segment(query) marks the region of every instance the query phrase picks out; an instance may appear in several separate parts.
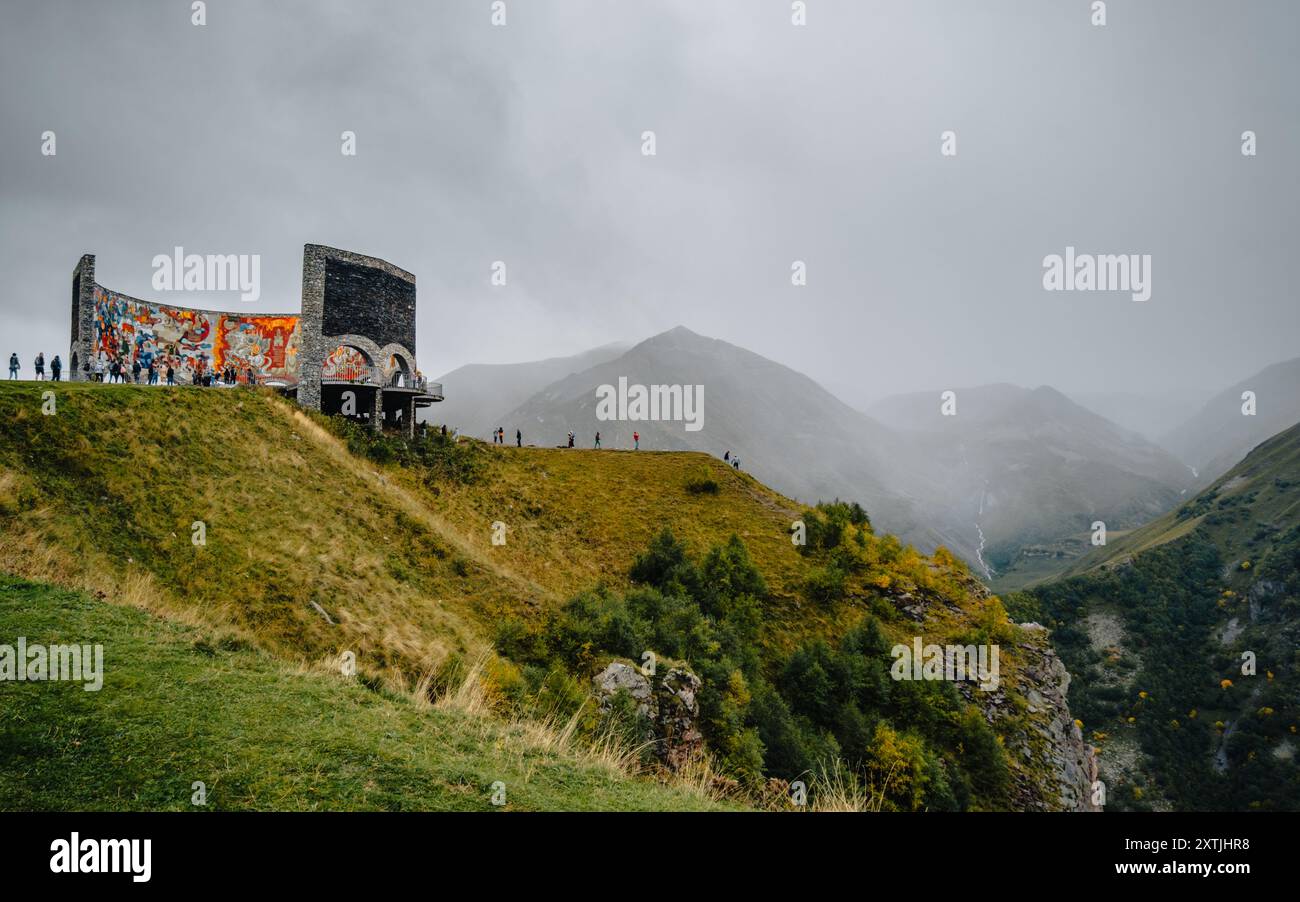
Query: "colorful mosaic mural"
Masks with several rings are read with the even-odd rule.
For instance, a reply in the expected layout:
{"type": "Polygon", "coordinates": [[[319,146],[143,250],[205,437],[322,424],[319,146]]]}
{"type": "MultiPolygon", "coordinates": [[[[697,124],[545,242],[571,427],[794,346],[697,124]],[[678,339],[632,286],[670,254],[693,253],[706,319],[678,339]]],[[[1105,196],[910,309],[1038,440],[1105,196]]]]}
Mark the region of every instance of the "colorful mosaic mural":
{"type": "Polygon", "coordinates": [[[261,381],[297,382],[299,319],[294,316],[249,316],[193,310],[143,302],[96,286],[94,294],[95,318],[93,351],[107,365],[115,358],[129,365],[138,360],[143,368],[156,361],[162,369],[169,365],[175,369],[177,381],[186,384],[196,375],[234,365],[242,382],[251,367],[261,381]]]}
{"type": "MultiPolygon", "coordinates": [[[[328,380],[368,381],[370,377],[369,368],[365,356],[355,348],[344,346],[336,347],[326,358],[322,367],[322,378],[328,380]]],[[[380,369],[383,380],[388,383],[400,366],[397,356],[390,356],[380,369]]]]}
{"type": "Polygon", "coordinates": [[[364,381],[369,379],[369,366],[364,355],[359,351],[350,347],[342,346],[334,349],[331,353],[327,355],[322,365],[322,379],[331,380],[364,381]]]}

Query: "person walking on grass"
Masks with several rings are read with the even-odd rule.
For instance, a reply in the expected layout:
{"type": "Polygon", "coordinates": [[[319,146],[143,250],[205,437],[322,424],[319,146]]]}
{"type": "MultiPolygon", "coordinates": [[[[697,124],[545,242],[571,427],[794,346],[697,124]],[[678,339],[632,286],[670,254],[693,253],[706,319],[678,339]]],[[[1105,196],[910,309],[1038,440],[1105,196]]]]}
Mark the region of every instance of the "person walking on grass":
{"type": "Polygon", "coordinates": [[[518,448],[522,448],[522,436],[521,431],[517,429],[516,434],[516,440],[518,448]]]}
{"type": "Polygon", "coordinates": [[[594,448],[599,450],[601,447],[601,442],[600,433],[596,431],[595,435],[594,448]]]}
{"type": "Polygon", "coordinates": [[[639,450],[639,433],[634,431],[633,437],[634,439],[634,450],[639,450]]]}
{"type": "Polygon", "coordinates": [[[100,383],[104,383],[104,364],[101,356],[97,355],[93,358],[92,375],[93,381],[100,383]]]}
{"type": "Polygon", "coordinates": [[[133,384],[138,384],[141,371],[141,366],[138,359],[132,362],[132,366],[131,368],[133,384]]]}
{"type": "Polygon", "coordinates": [[[51,367],[52,381],[61,381],[62,364],[60,357],[56,354],[51,363],[51,367]]]}
{"type": "Polygon", "coordinates": [[[171,386],[175,386],[175,371],[174,366],[170,363],[168,363],[166,373],[167,385],[171,386]]]}
{"type": "Polygon", "coordinates": [[[20,367],[18,355],[16,353],[12,353],[9,361],[9,380],[17,380],[18,376],[18,372],[20,367]]]}
{"type": "Polygon", "coordinates": [[[36,381],[44,381],[45,361],[44,356],[42,352],[39,351],[35,359],[35,365],[36,381]]]}

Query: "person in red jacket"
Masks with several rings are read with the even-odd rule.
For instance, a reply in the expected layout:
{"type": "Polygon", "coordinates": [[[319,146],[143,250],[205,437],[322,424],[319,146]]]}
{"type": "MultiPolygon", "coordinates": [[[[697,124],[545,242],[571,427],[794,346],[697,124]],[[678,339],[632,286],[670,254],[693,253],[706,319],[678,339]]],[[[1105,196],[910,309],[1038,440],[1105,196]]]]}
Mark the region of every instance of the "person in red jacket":
{"type": "Polygon", "coordinates": [[[639,450],[639,433],[634,431],[633,437],[634,439],[634,450],[639,450]]]}

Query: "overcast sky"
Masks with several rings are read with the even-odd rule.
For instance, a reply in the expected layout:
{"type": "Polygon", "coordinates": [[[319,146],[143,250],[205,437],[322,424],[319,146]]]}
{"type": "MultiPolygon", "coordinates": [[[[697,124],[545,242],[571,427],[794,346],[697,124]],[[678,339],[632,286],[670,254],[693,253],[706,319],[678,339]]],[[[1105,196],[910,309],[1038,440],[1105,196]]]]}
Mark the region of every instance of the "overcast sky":
{"type": "Polygon", "coordinates": [[[0,20],[0,330],[4,354],[67,353],[71,271],[81,253],[96,253],[98,282],[138,297],[245,311],[298,311],[303,243],[322,243],[381,257],[417,275],[419,366],[431,376],[468,362],[509,362],[577,352],[610,341],[635,341],[679,324],[743,346],[835,385],[855,384],[864,395],[1002,382],[1139,393],[1219,388],[1300,351],[1300,313],[1294,270],[1300,233],[1300,2],[1110,1],[1105,28],[1090,25],[1090,0],[1023,0],[1019,2],[808,0],[807,26],[792,26],[789,0],[506,0],[507,26],[493,27],[491,0],[357,3],[209,0],[206,27],[191,26],[189,1],[107,2],[5,3],[0,20]],[[262,301],[153,292],[151,260],[178,244],[188,252],[261,254],[262,301]],[[1119,293],[1043,291],[1043,258],[1072,244],[1081,252],[1151,254],[1153,291],[1146,304],[1119,293]],[[793,260],[807,261],[807,287],[789,284],[793,260]],[[1241,155],[1241,132],[1258,133],[1258,156],[1241,155]],[[957,132],[957,156],[940,155],[942,131],[957,132]],[[508,286],[490,286],[491,264],[506,262],[508,286]],[[42,131],[57,133],[57,156],[40,155],[42,131]],[[340,154],[342,131],[357,133],[357,156],[340,154]],[[643,131],[656,132],[657,155],[641,155],[643,131]]]}

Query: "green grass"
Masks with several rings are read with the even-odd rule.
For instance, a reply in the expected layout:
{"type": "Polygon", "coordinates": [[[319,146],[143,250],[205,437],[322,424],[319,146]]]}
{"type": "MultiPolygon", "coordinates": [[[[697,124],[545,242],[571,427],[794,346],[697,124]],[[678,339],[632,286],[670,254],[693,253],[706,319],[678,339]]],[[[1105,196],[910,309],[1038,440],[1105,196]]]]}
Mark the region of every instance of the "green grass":
{"type": "Polygon", "coordinates": [[[581,753],[558,751],[537,742],[528,728],[454,710],[419,707],[406,697],[368,689],[354,678],[288,667],[256,649],[229,647],[201,631],[75,593],[0,576],[0,643],[13,644],[19,635],[41,645],[68,642],[104,645],[104,686],[99,692],[85,692],[81,683],[0,682],[0,810],[201,810],[191,804],[193,781],[207,784],[207,809],[312,810],[491,810],[492,783],[505,783],[507,810],[693,810],[717,807],[693,792],[624,774],[581,753]]]}

